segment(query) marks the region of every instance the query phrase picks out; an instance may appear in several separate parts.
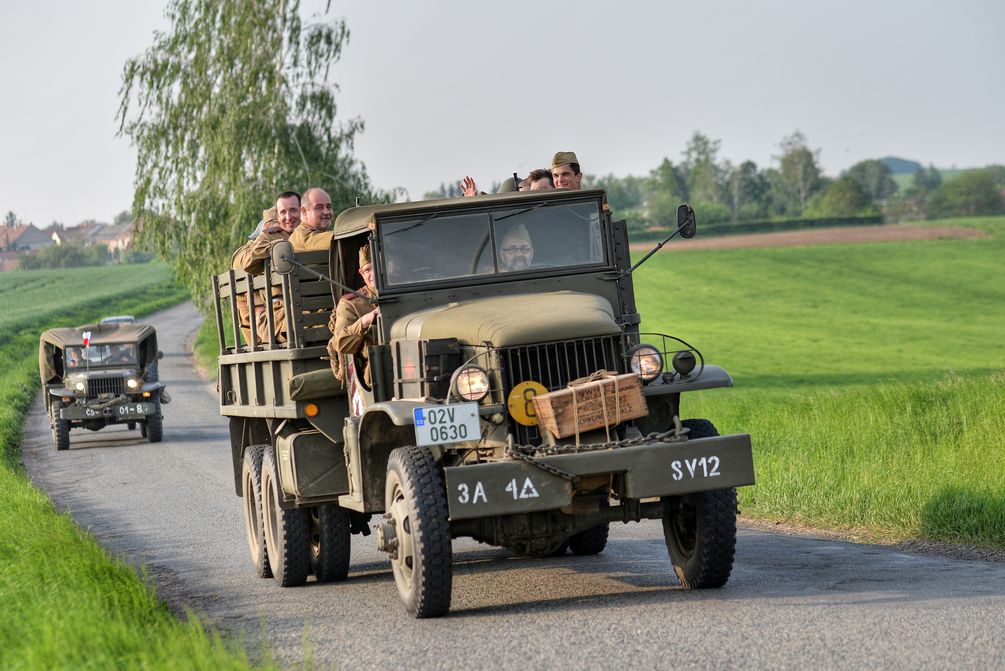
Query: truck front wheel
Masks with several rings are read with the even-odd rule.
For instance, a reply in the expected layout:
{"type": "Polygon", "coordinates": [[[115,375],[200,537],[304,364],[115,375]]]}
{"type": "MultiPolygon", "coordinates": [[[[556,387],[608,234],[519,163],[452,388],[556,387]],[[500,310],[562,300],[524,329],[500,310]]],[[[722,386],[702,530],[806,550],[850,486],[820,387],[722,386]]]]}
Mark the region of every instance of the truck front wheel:
{"type": "Polygon", "coordinates": [[[278,468],[273,448],[265,449],[262,467],[262,503],[263,529],[269,561],[274,578],[283,587],[303,585],[306,581],[310,567],[308,520],[306,509],[298,508],[282,509],[280,505],[282,494],[278,468]]]}
{"type": "Polygon", "coordinates": [[[418,618],[441,616],[449,610],[452,586],[452,550],[445,488],[440,470],[430,453],[420,447],[411,446],[394,449],[388,461],[385,494],[386,518],[394,534],[391,564],[397,589],[407,612],[418,618]]]}
{"type": "MultiPolygon", "coordinates": [[[[728,581],[734,560],[736,536],[736,489],[720,490],[665,497],[662,500],[664,508],[663,525],[665,540],[675,573],[686,589],[721,587],[728,581]]],[[[689,430],[688,438],[701,438],[719,435],[712,422],[701,419],[692,419],[681,422],[689,430]]]]}
{"type": "Polygon", "coordinates": [[[161,407],[159,401],[154,402],[155,411],[146,417],[146,438],[151,443],[157,443],[162,441],[163,437],[163,419],[161,413],[161,407]]]}
{"type": "Polygon", "coordinates": [[[242,495],[246,537],[256,575],[262,578],[272,578],[272,572],[267,551],[263,528],[262,491],[262,465],[265,451],[269,448],[268,444],[250,445],[245,449],[242,468],[242,495]]]}
{"type": "Polygon", "coordinates": [[[351,540],[349,511],[335,503],[317,506],[310,509],[309,516],[311,555],[311,568],[317,582],[326,582],[341,581],[347,578],[350,560],[351,540]]]}
{"type": "Polygon", "coordinates": [[[62,406],[60,402],[53,402],[51,407],[52,417],[52,430],[55,448],[59,451],[64,451],[69,449],[70,442],[69,440],[70,424],[68,420],[59,419],[59,411],[62,406]]]}

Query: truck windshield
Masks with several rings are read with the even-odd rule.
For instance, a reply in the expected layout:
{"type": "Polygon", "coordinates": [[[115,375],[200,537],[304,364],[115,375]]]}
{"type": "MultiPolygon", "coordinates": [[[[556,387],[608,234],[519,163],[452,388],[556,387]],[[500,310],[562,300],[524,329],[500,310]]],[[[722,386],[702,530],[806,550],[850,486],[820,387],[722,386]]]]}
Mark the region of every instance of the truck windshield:
{"type": "Polygon", "coordinates": [[[550,206],[546,203],[489,212],[430,215],[382,223],[381,228],[386,284],[391,286],[467,277],[603,264],[606,260],[598,204],[591,202],[566,203],[550,206]]]}
{"type": "Polygon", "coordinates": [[[137,365],[136,344],[132,343],[122,343],[120,344],[109,344],[91,345],[86,347],[80,346],[70,346],[65,349],[66,369],[75,369],[87,366],[106,366],[137,365]]]}

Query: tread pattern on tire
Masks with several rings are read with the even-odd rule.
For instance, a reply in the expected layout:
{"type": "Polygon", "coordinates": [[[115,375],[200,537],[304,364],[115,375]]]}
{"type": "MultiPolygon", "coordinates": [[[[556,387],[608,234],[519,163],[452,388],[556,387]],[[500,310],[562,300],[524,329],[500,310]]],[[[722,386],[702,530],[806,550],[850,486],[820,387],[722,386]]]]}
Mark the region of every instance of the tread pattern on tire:
{"type": "Polygon", "coordinates": [[[147,440],[151,443],[157,443],[162,441],[163,437],[163,419],[161,413],[161,406],[159,401],[154,400],[155,412],[147,416],[146,425],[147,428],[146,435],[147,440]]]}
{"type": "MultiPolygon", "coordinates": [[[[735,488],[686,495],[694,505],[698,529],[706,533],[699,532],[694,555],[687,561],[688,567],[680,567],[675,563],[675,571],[683,586],[688,589],[715,588],[725,585],[730,577],[735,555],[737,497],[735,488]]],[[[720,435],[712,422],[704,419],[688,419],[682,421],[682,425],[690,429],[689,438],[711,437],[720,435]]]]}
{"type": "Polygon", "coordinates": [[[335,503],[318,506],[316,510],[319,535],[319,544],[317,553],[311,545],[311,570],[318,582],[344,581],[348,575],[351,550],[350,516],[348,511],[335,503]]]}
{"type": "Polygon", "coordinates": [[[273,576],[266,545],[262,501],[262,466],[265,452],[269,449],[269,445],[259,444],[248,446],[245,450],[244,459],[250,475],[253,488],[254,506],[257,518],[256,522],[259,530],[259,548],[257,549],[258,557],[251,557],[257,575],[262,578],[272,578],[273,576]]]}
{"type": "Polygon", "coordinates": [[[442,615],[449,611],[452,588],[452,557],[451,536],[445,486],[438,466],[428,451],[420,447],[410,446],[396,449],[390,455],[389,468],[396,467],[401,476],[401,482],[408,503],[416,548],[422,552],[422,559],[414,569],[413,584],[417,586],[410,596],[414,601],[405,603],[406,609],[417,618],[434,617],[442,615]]]}
{"type": "Polygon", "coordinates": [[[276,513],[275,546],[269,542],[269,535],[266,530],[267,549],[273,576],[282,587],[298,586],[306,583],[310,567],[310,553],[307,511],[301,508],[282,509],[280,505],[281,487],[274,449],[271,447],[264,452],[262,471],[263,507],[263,519],[268,513],[267,505],[272,506],[276,513]],[[269,497],[266,484],[271,481],[273,497],[269,497]]]}
{"type": "Polygon", "coordinates": [[[53,417],[53,434],[55,446],[57,451],[64,451],[69,449],[70,443],[69,435],[70,429],[69,421],[58,419],[58,410],[62,407],[62,403],[54,402],[52,407],[53,417]]]}

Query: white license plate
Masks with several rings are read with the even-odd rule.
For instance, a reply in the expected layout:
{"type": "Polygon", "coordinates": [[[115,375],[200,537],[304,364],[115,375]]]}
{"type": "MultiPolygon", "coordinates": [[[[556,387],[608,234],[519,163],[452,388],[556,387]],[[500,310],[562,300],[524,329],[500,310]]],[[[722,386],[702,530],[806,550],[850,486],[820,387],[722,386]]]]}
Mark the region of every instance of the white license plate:
{"type": "Polygon", "coordinates": [[[453,443],[481,439],[477,402],[456,404],[425,406],[413,409],[416,439],[416,444],[420,446],[453,443]]]}

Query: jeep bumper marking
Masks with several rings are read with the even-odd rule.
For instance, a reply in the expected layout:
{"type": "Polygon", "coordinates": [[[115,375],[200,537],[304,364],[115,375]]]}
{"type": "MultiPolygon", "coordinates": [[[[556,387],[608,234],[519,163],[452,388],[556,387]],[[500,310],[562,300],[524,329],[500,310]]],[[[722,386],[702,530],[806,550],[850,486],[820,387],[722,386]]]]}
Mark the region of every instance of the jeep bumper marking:
{"type": "MultiPolygon", "coordinates": [[[[680,443],[655,443],[624,448],[550,456],[540,459],[576,476],[616,473],[621,475],[620,495],[627,498],[640,498],[674,495],[730,488],[754,484],[752,449],[749,434],[694,439],[680,443]]],[[[569,481],[521,461],[503,461],[494,463],[445,468],[445,475],[450,516],[453,520],[563,508],[571,503],[573,492],[569,481]]]]}

